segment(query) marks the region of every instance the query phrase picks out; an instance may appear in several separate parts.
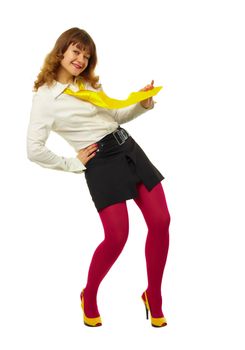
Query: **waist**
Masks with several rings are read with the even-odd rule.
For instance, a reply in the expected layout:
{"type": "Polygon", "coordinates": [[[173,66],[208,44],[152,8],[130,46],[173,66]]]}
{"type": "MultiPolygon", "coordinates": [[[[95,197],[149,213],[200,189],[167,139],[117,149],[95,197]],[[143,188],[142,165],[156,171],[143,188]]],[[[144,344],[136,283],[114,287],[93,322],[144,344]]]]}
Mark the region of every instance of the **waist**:
{"type": "Polygon", "coordinates": [[[118,147],[122,146],[125,142],[130,136],[130,134],[123,128],[122,128],[119,126],[116,130],[102,138],[102,139],[96,142],[98,146],[98,148],[97,152],[102,151],[105,146],[109,145],[114,146],[118,146],[118,147]]]}

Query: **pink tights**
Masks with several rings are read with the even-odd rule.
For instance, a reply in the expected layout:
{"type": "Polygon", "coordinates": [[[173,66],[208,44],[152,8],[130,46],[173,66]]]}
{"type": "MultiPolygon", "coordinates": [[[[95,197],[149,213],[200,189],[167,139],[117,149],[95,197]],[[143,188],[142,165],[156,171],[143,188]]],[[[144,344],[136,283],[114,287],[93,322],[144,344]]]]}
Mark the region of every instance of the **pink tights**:
{"type": "MultiPolygon", "coordinates": [[[[161,182],[160,182],[149,192],[143,183],[138,183],[138,197],[134,199],[143,214],[148,230],[145,247],[146,264],[148,281],[147,294],[152,314],[152,317],[163,317],[162,308],[161,283],[168,252],[169,242],[169,231],[170,217],[164,193],[161,182]]],[[[85,309],[85,313],[87,317],[97,317],[99,314],[96,298],[99,285],[121,253],[128,237],[129,225],[127,206],[125,201],[108,206],[98,212],[99,213],[104,229],[105,238],[96,249],[92,258],[88,274],[87,284],[84,291],[85,309]]]]}

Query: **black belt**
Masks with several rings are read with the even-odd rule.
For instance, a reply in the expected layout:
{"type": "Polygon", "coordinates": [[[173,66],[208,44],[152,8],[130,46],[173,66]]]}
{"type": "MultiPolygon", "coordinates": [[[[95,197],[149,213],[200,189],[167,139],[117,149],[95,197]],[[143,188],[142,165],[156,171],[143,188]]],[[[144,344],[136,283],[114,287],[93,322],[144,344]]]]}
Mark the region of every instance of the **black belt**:
{"type": "Polygon", "coordinates": [[[112,133],[118,144],[121,145],[130,137],[130,134],[124,129],[120,127],[112,133]]]}
{"type": "MultiPolygon", "coordinates": [[[[118,127],[115,131],[107,135],[103,138],[100,140],[95,143],[97,143],[99,148],[103,148],[103,147],[107,142],[110,143],[117,144],[120,146],[125,143],[125,142],[130,136],[130,134],[124,129],[120,127],[118,127]]],[[[99,149],[98,150],[99,152],[99,149]]]]}

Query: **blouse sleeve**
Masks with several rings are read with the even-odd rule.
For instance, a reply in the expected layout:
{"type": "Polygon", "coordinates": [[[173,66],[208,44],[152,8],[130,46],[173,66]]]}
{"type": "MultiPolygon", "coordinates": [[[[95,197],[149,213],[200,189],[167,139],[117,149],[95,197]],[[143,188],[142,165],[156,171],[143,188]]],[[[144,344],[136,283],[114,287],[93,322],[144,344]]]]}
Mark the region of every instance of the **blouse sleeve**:
{"type": "Polygon", "coordinates": [[[118,109],[113,110],[113,116],[115,120],[118,124],[123,124],[128,122],[134,119],[148,111],[154,108],[154,103],[156,102],[153,102],[152,106],[146,109],[139,103],[137,103],[135,104],[124,108],[118,109]]]}
{"type": "Polygon", "coordinates": [[[48,96],[36,93],[33,97],[30,118],[29,124],[27,132],[27,156],[30,161],[34,162],[43,167],[52,169],[59,170],[76,173],[82,173],[86,168],[81,161],[77,158],[68,158],[61,156],[59,156],[54,153],[45,146],[46,142],[48,138],[54,122],[54,119],[51,115],[52,105],[48,101],[48,96]]]}

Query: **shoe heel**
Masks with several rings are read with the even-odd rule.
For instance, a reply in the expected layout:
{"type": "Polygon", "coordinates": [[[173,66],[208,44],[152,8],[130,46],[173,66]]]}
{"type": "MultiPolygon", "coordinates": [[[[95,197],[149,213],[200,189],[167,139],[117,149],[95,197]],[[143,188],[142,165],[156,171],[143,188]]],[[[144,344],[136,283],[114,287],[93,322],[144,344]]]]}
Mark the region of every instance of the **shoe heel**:
{"type": "Polygon", "coordinates": [[[167,325],[167,321],[165,317],[161,317],[157,318],[152,317],[149,302],[147,297],[146,290],[142,295],[142,297],[141,297],[144,303],[146,312],[146,319],[150,318],[149,317],[149,311],[150,313],[151,320],[151,324],[153,327],[157,327],[157,328],[166,326],[167,325]]]}
{"type": "Polygon", "coordinates": [[[147,300],[147,298],[145,292],[144,292],[141,297],[144,303],[145,306],[146,316],[147,321],[149,318],[149,306],[147,300]]]}
{"type": "Polygon", "coordinates": [[[147,321],[149,318],[149,312],[146,305],[145,304],[146,316],[147,321]]]}
{"type": "Polygon", "coordinates": [[[102,326],[102,321],[100,316],[99,316],[95,318],[90,318],[85,315],[84,306],[84,289],[83,289],[80,295],[81,303],[81,307],[83,311],[83,320],[85,325],[89,327],[95,327],[102,326]]]}

